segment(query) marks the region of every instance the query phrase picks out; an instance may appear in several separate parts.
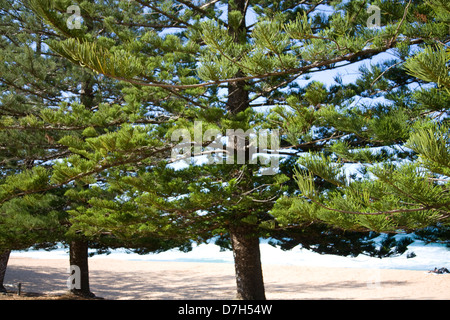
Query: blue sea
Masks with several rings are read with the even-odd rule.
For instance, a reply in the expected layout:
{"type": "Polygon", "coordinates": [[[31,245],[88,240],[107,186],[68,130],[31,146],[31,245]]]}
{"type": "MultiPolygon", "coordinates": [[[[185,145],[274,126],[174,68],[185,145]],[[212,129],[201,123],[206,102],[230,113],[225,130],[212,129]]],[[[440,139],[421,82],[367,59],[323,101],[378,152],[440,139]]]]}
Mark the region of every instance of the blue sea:
{"type": "MultiPolygon", "coordinates": [[[[302,266],[335,267],[388,269],[421,270],[431,270],[444,267],[450,270],[450,249],[443,245],[437,244],[430,244],[426,245],[420,241],[416,241],[410,245],[405,253],[399,256],[380,259],[363,255],[355,257],[345,257],[328,254],[320,254],[304,249],[299,246],[287,252],[272,246],[264,239],[260,245],[262,264],[302,266]],[[407,258],[412,251],[416,257],[407,258]]],[[[194,246],[192,251],[185,253],[175,249],[156,254],[149,254],[141,255],[129,252],[125,249],[115,249],[109,254],[96,255],[89,259],[116,259],[132,261],[166,261],[189,262],[233,263],[233,256],[231,251],[221,251],[217,245],[211,243],[194,246]]],[[[39,250],[15,251],[11,253],[11,257],[25,257],[41,259],[69,259],[68,249],[62,247],[52,251],[39,250]]]]}

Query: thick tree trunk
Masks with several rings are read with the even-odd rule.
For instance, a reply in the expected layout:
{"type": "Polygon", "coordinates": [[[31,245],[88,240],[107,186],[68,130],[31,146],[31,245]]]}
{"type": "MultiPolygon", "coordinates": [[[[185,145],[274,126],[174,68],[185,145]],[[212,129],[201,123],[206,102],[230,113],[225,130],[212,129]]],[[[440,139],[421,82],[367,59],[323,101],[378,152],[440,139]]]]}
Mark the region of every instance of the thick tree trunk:
{"type": "Polygon", "coordinates": [[[73,277],[74,281],[70,290],[74,294],[87,297],[94,297],[95,295],[90,291],[89,280],[88,257],[88,241],[84,240],[76,240],[70,242],[70,263],[71,269],[74,272],[73,277]],[[79,271],[79,275],[75,274],[79,271]]]}
{"type": "Polygon", "coordinates": [[[10,250],[6,250],[1,253],[0,254],[0,292],[6,292],[6,290],[4,286],[4,279],[6,271],[9,258],[10,254],[10,250]]]}
{"type": "MultiPolygon", "coordinates": [[[[70,291],[74,294],[86,297],[96,297],[90,290],[88,262],[88,243],[87,239],[78,239],[70,242],[70,270],[73,281],[70,285],[71,286],[70,291]],[[79,275],[75,274],[79,272],[79,275]]],[[[94,89],[95,81],[93,77],[90,73],[86,73],[83,77],[81,84],[80,97],[80,102],[84,105],[87,110],[91,110],[95,103],[94,98],[95,98],[94,89]]],[[[88,30],[92,30],[93,26],[89,21],[88,24],[88,30]]],[[[84,188],[88,188],[87,184],[84,188]]]]}
{"type": "MultiPolygon", "coordinates": [[[[250,300],[265,300],[265,295],[263,277],[260,257],[259,238],[257,232],[257,227],[240,221],[238,225],[230,227],[230,235],[232,246],[235,266],[237,289],[237,299],[250,300]]],[[[228,82],[228,96],[227,107],[231,114],[236,114],[249,108],[249,95],[244,81],[228,82]]],[[[245,14],[246,15],[248,0],[236,0],[228,2],[228,14],[233,11],[240,11],[242,18],[239,24],[232,26],[230,25],[228,31],[236,43],[245,43],[247,40],[247,34],[245,14]]],[[[244,75],[240,70],[235,76],[240,77],[244,75]]]]}
{"type": "Polygon", "coordinates": [[[248,300],[265,300],[265,293],[262,269],[260,255],[259,238],[257,233],[256,226],[243,224],[239,226],[233,226],[230,230],[230,235],[233,252],[235,268],[237,288],[237,299],[248,300]]]}

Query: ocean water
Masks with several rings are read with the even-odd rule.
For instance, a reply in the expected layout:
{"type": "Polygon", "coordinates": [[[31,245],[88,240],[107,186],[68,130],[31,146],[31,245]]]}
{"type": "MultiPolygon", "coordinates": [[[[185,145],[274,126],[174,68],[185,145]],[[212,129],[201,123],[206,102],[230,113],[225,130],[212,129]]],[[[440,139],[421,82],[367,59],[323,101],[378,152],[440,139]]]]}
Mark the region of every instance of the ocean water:
{"type": "MultiPolygon", "coordinates": [[[[267,264],[302,266],[335,267],[389,269],[420,270],[431,270],[443,267],[450,269],[450,249],[442,245],[436,244],[425,245],[422,241],[416,241],[410,245],[405,253],[399,256],[379,259],[362,255],[355,257],[345,257],[327,254],[320,254],[298,247],[285,251],[270,245],[266,241],[262,241],[260,245],[262,265],[267,264]],[[407,254],[412,252],[416,254],[415,258],[407,258],[407,254]]],[[[233,263],[233,255],[231,251],[221,251],[217,245],[211,243],[194,246],[192,251],[185,253],[175,249],[160,253],[140,255],[135,253],[130,253],[125,249],[115,249],[109,254],[96,255],[89,259],[116,259],[132,261],[163,261],[196,262],[233,263]]],[[[25,257],[41,259],[69,259],[68,248],[61,248],[51,251],[40,250],[18,251],[11,252],[11,257],[25,257]]]]}

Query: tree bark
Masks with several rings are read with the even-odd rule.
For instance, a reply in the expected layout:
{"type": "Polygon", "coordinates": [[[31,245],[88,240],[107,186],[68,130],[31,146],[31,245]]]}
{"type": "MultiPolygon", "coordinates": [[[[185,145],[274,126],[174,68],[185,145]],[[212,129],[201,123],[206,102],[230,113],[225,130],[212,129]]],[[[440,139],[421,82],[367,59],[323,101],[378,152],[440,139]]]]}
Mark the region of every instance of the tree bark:
{"type": "MultiPolygon", "coordinates": [[[[86,297],[96,297],[90,290],[89,272],[88,263],[88,240],[84,238],[80,238],[70,242],[70,260],[71,272],[80,272],[79,278],[80,282],[80,288],[74,287],[70,289],[71,293],[86,297]],[[73,271],[72,266],[79,267],[74,270],[73,271]]],[[[86,110],[90,110],[94,105],[94,97],[95,99],[94,86],[95,82],[93,77],[90,73],[86,73],[83,77],[81,84],[80,97],[80,102],[85,106],[86,110]]],[[[93,26],[88,22],[88,30],[92,30],[93,26]]],[[[90,188],[86,184],[83,188],[90,188]]],[[[73,280],[79,280],[73,275],[75,279],[73,280]]]]}
{"type": "MultiPolygon", "coordinates": [[[[262,270],[260,256],[259,239],[257,231],[257,226],[244,223],[240,221],[238,224],[230,227],[230,235],[233,252],[235,266],[237,289],[237,299],[250,300],[265,300],[265,294],[262,270]]],[[[232,114],[236,114],[249,108],[249,94],[245,87],[247,82],[241,81],[228,83],[228,94],[227,105],[228,111],[232,114]]],[[[228,2],[228,15],[233,11],[240,11],[242,18],[238,25],[229,25],[228,31],[230,35],[236,43],[245,43],[247,39],[246,19],[245,19],[248,1],[246,0],[236,0],[228,2]]],[[[235,76],[240,77],[244,75],[240,70],[235,76]]]]}
{"type": "MultiPolygon", "coordinates": [[[[245,88],[246,83],[243,81],[234,82],[228,83],[228,97],[227,106],[229,111],[233,114],[237,114],[237,113],[246,109],[249,107],[249,96],[248,92],[245,88]]],[[[229,26],[228,32],[233,38],[236,43],[246,43],[246,21],[245,17],[246,13],[246,9],[245,0],[234,0],[232,5],[229,1],[228,8],[228,14],[233,11],[240,11],[243,17],[238,26],[229,26]]],[[[241,77],[245,75],[240,71],[234,76],[241,77]]]]}
{"type": "Polygon", "coordinates": [[[260,255],[259,238],[257,232],[257,226],[241,223],[242,225],[234,226],[230,229],[230,235],[233,252],[237,287],[237,299],[246,300],[265,300],[265,293],[262,269],[260,255]]]}
{"type": "Polygon", "coordinates": [[[96,297],[90,290],[89,280],[88,257],[88,241],[83,239],[84,240],[75,240],[70,242],[70,266],[77,266],[80,272],[79,277],[79,288],[73,287],[75,288],[70,289],[71,293],[82,296],[87,297],[96,297]]]}
{"type": "Polygon", "coordinates": [[[6,292],[6,290],[4,286],[4,279],[6,271],[9,258],[10,254],[10,250],[6,250],[1,253],[0,254],[0,292],[6,292]]]}

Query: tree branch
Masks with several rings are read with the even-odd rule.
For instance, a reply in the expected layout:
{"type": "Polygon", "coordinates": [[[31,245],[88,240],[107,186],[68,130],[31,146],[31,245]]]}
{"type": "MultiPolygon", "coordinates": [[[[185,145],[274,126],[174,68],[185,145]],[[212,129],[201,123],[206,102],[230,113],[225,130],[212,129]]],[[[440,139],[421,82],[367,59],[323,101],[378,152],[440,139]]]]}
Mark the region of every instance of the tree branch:
{"type": "MultiPolygon", "coordinates": [[[[154,87],[178,89],[187,89],[204,87],[226,83],[239,82],[257,79],[261,79],[276,76],[291,74],[301,74],[312,69],[318,68],[344,61],[352,61],[356,59],[367,55],[369,56],[383,52],[391,48],[397,42],[393,41],[392,43],[390,42],[384,47],[380,49],[368,49],[353,53],[348,54],[330,59],[314,62],[309,65],[297,68],[293,68],[281,71],[270,72],[263,74],[225,79],[223,80],[211,81],[203,83],[186,85],[181,85],[157,82],[144,82],[138,79],[129,79],[104,73],[107,76],[116,79],[116,80],[128,82],[137,85],[154,87]]],[[[418,39],[411,41],[411,44],[423,43],[423,39],[418,39]]]]}
{"type": "Polygon", "coordinates": [[[423,211],[430,210],[437,210],[442,207],[449,206],[450,202],[438,205],[430,206],[423,206],[418,208],[406,209],[407,208],[401,209],[397,209],[385,211],[371,212],[366,212],[352,211],[337,209],[329,207],[314,199],[307,197],[308,199],[322,207],[328,210],[341,213],[357,215],[380,215],[400,213],[407,213],[423,211]]]}

